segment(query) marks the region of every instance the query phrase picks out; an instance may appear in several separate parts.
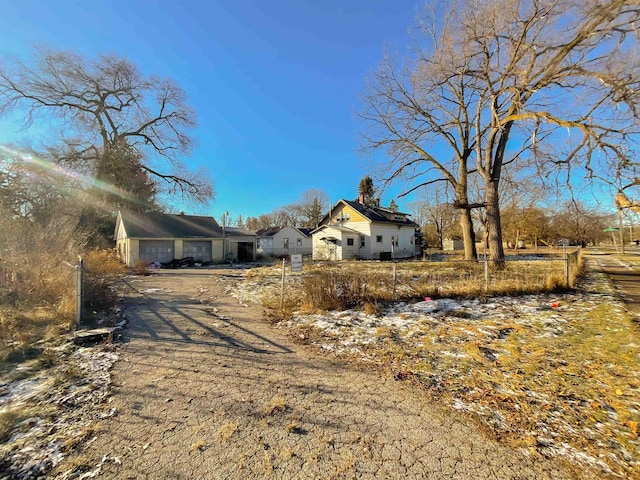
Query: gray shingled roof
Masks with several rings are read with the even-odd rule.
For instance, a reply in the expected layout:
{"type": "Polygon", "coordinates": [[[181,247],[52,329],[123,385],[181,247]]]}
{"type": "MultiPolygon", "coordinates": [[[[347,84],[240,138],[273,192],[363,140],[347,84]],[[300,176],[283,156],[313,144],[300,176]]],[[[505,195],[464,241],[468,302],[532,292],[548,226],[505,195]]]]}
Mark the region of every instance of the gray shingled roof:
{"type": "MultiPolygon", "coordinates": [[[[373,207],[373,208],[368,207],[356,201],[352,201],[341,199],[336,206],[341,202],[345,203],[373,222],[390,223],[395,224],[416,226],[415,222],[406,217],[405,220],[401,220],[391,219],[382,214],[381,210],[391,214],[396,213],[404,216],[409,214],[401,212],[392,212],[391,210],[380,207],[380,208],[373,207]]],[[[321,220],[321,224],[328,218],[328,214],[321,220]]]]}
{"type": "Polygon", "coordinates": [[[283,229],[283,227],[272,227],[268,228],[264,228],[257,231],[256,234],[261,237],[268,237],[273,236],[277,233],[283,229]]]}
{"type": "Polygon", "coordinates": [[[154,213],[120,212],[127,236],[131,238],[213,238],[222,237],[222,229],[213,217],[201,216],[154,213]]]}

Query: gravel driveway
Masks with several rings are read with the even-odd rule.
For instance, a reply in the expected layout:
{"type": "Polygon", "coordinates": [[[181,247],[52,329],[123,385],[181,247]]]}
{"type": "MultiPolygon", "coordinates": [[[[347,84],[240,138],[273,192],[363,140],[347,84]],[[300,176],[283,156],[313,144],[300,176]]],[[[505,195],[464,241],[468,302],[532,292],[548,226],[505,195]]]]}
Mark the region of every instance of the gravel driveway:
{"type": "Polygon", "coordinates": [[[505,448],[487,439],[463,418],[428,402],[417,390],[374,371],[367,371],[321,356],[297,344],[265,321],[260,306],[240,304],[223,290],[244,278],[242,270],[184,269],[128,278],[127,313],[130,323],[113,373],[115,385],[112,403],[118,414],[100,424],[99,433],[74,460],[94,467],[85,477],[128,479],[232,479],[263,478],[302,479],[356,478],[505,479],[560,479],[568,477],[557,464],[505,448]]]}

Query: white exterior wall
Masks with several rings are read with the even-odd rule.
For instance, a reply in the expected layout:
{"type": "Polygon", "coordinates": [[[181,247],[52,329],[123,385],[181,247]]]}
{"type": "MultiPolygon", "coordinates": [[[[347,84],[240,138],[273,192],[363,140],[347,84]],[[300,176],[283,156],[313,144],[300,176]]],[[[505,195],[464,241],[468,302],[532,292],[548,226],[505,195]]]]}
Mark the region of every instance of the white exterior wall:
{"type": "Polygon", "coordinates": [[[312,242],[311,238],[306,237],[296,229],[292,227],[287,227],[273,235],[272,254],[276,255],[295,254],[310,255],[312,252],[312,242]],[[284,243],[284,239],[288,237],[289,248],[285,250],[284,243]],[[301,239],[302,246],[298,246],[298,239],[301,239]]]}
{"type": "Polygon", "coordinates": [[[274,247],[273,238],[273,237],[269,236],[271,237],[260,237],[258,240],[258,246],[257,250],[259,254],[260,253],[268,255],[272,253],[274,247]]]}
{"type": "Polygon", "coordinates": [[[371,259],[371,247],[370,234],[371,224],[368,222],[345,222],[344,226],[357,232],[352,234],[350,233],[343,232],[343,237],[345,240],[344,248],[347,249],[342,253],[348,255],[341,258],[343,259],[352,259],[356,257],[364,259],[371,259]],[[350,247],[346,245],[346,238],[350,238],[354,238],[354,246],[350,247]],[[360,246],[361,242],[361,235],[365,235],[365,245],[362,249],[360,246]]]}
{"type": "Polygon", "coordinates": [[[443,243],[443,250],[446,251],[464,250],[464,244],[462,240],[444,239],[442,243],[443,243]]]}
{"type": "Polygon", "coordinates": [[[379,259],[381,252],[393,252],[393,258],[412,258],[415,254],[415,235],[413,226],[400,226],[393,224],[383,224],[363,222],[354,223],[344,222],[342,226],[355,231],[349,232],[328,227],[313,236],[313,259],[318,260],[348,260],[356,258],[369,259],[379,259]],[[336,244],[320,241],[320,237],[333,237],[340,240],[336,244]],[[392,236],[398,236],[398,246],[392,249],[392,236]],[[376,235],[382,235],[383,239],[382,243],[376,243],[376,235]],[[354,238],[354,246],[348,245],[347,238],[354,238]],[[361,247],[361,235],[364,235],[365,245],[361,247]]]}
{"type": "Polygon", "coordinates": [[[371,233],[370,241],[371,243],[371,259],[379,259],[381,252],[393,252],[393,258],[409,258],[414,256],[415,252],[415,247],[413,243],[414,239],[414,228],[410,226],[403,226],[399,228],[395,225],[374,224],[371,233]],[[398,246],[392,248],[392,236],[398,236],[398,246]],[[378,243],[376,240],[377,235],[382,235],[382,242],[378,243]]]}
{"type": "Polygon", "coordinates": [[[341,246],[333,243],[320,240],[323,237],[333,237],[339,239],[343,236],[340,230],[328,227],[312,236],[312,258],[315,260],[338,260],[342,258],[339,256],[341,253],[341,246]]]}
{"type": "Polygon", "coordinates": [[[311,237],[307,237],[293,227],[287,227],[271,236],[259,238],[260,247],[257,252],[267,255],[287,255],[294,254],[311,255],[313,250],[313,242],[311,237]],[[289,248],[284,248],[284,238],[289,238],[289,248]],[[298,245],[298,238],[301,241],[301,245],[298,245]]]}
{"type": "Polygon", "coordinates": [[[360,233],[344,233],[343,235],[341,249],[341,259],[345,260],[349,260],[354,259],[361,256],[359,249],[360,233]],[[353,239],[353,245],[348,245],[348,239],[353,239]]]}

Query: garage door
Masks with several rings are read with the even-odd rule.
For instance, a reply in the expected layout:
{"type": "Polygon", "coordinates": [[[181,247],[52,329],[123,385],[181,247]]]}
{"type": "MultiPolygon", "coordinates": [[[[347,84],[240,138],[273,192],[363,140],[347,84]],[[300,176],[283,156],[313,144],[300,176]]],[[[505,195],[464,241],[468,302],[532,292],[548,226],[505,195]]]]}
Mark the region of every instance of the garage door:
{"type": "Polygon", "coordinates": [[[206,262],[212,261],[212,245],[211,241],[201,241],[185,240],[183,243],[183,251],[184,257],[193,257],[195,261],[206,262]]]}
{"type": "Polygon", "coordinates": [[[139,254],[140,260],[150,263],[155,261],[160,262],[167,262],[174,259],[174,242],[171,240],[140,240],[139,245],[139,254]]]}

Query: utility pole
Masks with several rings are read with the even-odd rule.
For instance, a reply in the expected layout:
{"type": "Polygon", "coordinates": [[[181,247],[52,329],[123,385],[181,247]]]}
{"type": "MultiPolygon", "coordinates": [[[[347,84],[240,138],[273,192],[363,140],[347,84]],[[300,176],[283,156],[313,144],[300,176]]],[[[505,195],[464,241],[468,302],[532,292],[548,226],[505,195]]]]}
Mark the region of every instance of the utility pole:
{"type": "Polygon", "coordinates": [[[227,210],[222,216],[222,244],[223,262],[227,261],[226,260],[226,224],[228,219],[229,213],[227,210]]]}

